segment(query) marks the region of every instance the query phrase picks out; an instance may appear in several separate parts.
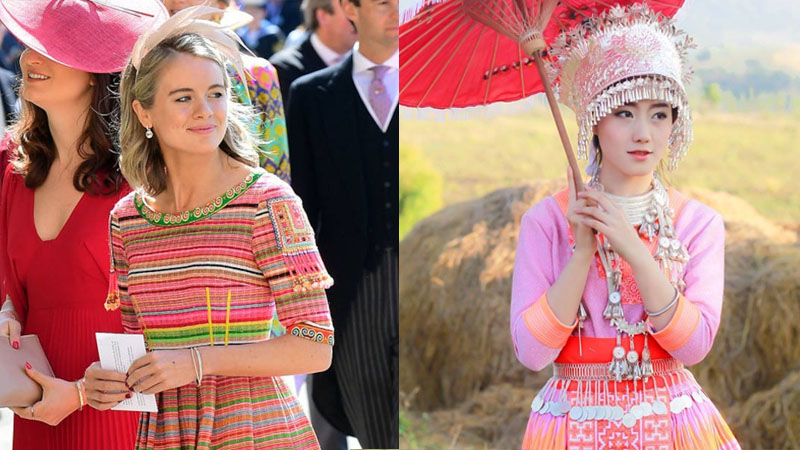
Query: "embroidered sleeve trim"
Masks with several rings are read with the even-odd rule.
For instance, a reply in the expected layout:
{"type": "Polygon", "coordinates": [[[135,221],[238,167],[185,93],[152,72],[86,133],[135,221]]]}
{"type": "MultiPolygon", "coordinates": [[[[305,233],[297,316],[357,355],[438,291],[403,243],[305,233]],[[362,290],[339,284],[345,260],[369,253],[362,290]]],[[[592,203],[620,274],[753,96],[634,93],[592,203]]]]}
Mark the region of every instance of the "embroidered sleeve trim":
{"type": "Polygon", "coordinates": [[[530,333],[539,341],[548,347],[557,349],[563,347],[577,324],[577,318],[572,325],[563,325],[559,320],[548,305],[546,292],[530,307],[523,312],[523,320],[530,333]]]}
{"type": "Polygon", "coordinates": [[[653,324],[648,320],[648,324],[650,328],[652,335],[663,348],[667,351],[673,351],[683,347],[694,333],[699,325],[700,317],[700,312],[697,306],[686,299],[682,294],[679,298],[677,308],[669,323],[661,331],[653,332],[653,324]]]}
{"type": "Polygon", "coordinates": [[[287,328],[287,334],[303,338],[320,343],[325,343],[330,345],[334,345],[334,330],[311,322],[303,321],[292,325],[287,328]]]}

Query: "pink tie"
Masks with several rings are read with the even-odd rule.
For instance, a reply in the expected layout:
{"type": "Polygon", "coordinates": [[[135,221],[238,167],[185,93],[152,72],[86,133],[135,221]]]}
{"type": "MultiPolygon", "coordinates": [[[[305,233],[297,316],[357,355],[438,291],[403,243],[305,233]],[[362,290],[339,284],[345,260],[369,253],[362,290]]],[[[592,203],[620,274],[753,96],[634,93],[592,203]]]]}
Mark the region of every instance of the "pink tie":
{"type": "Polygon", "coordinates": [[[369,95],[368,99],[371,106],[381,125],[385,124],[392,104],[392,100],[383,81],[384,74],[389,70],[389,66],[377,65],[369,69],[373,71],[374,76],[369,87],[369,95]]]}

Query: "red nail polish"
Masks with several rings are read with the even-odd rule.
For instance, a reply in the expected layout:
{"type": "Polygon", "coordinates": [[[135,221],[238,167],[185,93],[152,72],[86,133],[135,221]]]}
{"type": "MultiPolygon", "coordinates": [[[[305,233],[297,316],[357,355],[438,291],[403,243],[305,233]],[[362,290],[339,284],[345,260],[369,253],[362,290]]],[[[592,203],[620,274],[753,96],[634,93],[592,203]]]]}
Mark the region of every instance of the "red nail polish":
{"type": "Polygon", "coordinates": [[[26,362],[26,368],[30,370],[31,368],[32,370],[32,367],[30,363],[28,362],[26,362]]]}
{"type": "Polygon", "coordinates": [[[128,399],[132,398],[131,397],[131,393],[128,393],[124,396],[128,399]]]}
{"type": "Polygon", "coordinates": [[[18,341],[14,341],[12,344],[12,347],[15,349],[19,349],[19,343],[18,341]]]}

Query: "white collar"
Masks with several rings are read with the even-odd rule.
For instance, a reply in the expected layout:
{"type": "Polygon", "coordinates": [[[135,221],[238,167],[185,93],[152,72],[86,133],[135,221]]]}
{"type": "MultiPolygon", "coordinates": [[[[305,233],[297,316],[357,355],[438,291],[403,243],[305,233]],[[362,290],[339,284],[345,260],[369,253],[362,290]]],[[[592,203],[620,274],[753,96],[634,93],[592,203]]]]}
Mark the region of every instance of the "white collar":
{"type": "Polygon", "coordinates": [[[322,60],[326,66],[330,66],[337,62],[345,55],[341,55],[330,48],[323,43],[316,33],[312,33],[310,37],[310,42],[312,47],[322,60]]]}
{"type": "Polygon", "coordinates": [[[381,65],[388,66],[393,69],[399,70],[399,49],[394,52],[386,61],[380,62],[376,62],[372,61],[362,54],[359,49],[359,44],[357,41],[353,49],[353,72],[354,74],[367,71],[374,66],[381,65]]]}

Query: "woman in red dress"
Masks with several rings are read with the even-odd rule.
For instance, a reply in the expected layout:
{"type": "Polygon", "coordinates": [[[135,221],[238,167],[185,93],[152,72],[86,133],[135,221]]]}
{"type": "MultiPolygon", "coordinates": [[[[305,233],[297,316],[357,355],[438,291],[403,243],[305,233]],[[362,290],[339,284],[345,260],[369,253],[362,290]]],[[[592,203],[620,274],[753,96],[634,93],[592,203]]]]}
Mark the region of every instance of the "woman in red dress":
{"type": "MultiPolygon", "coordinates": [[[[15,408],[14,449],[132,449],[137,429],[138,413],[114,411],[102,412],[86,407],[81,379],[87,367],[98,359],[95,332],[122,332],[119,314],[108,314],[101,305],[108,288],[109,262],[107,235],[109,211],[129,190],[117,168],[116,131],[113,125],[119,102],[111,90],[138,36],[153,24],[166,20],[167,12],[158,0],[115,1],[113,6],[91,1],[1,0],[0,21],[27,47],[20,59],[23,78],[21,88],[22,113],[4,142],[11,160],[4,174],[0,202],[0,278],[3,282],[0,333],[8,337],[12,347],[17,347],[20,334],[37,334],[56,377],[49,377],[29,368],[28,375],[43,387],[43,399],[29,407],[15,408]]],[[[123,398],[129,393],[116,393],[123,398]]]]}

